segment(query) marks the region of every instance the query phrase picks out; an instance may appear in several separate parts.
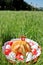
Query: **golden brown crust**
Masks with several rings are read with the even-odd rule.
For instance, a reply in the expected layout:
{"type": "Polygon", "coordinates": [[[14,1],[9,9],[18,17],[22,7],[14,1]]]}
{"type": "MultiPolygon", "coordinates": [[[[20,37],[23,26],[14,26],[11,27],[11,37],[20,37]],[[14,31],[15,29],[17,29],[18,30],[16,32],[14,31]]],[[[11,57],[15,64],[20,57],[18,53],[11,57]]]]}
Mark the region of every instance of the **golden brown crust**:
{"type": "Polygon", "coordinates": [[[18,53],[19,52],[23,54],[27,52],[30,52],[31,50],[30,46],[29,45],[26,41],[18,40],[19,41],[15,41],[11,47],[11,48],[14,53],[18,53]]]}

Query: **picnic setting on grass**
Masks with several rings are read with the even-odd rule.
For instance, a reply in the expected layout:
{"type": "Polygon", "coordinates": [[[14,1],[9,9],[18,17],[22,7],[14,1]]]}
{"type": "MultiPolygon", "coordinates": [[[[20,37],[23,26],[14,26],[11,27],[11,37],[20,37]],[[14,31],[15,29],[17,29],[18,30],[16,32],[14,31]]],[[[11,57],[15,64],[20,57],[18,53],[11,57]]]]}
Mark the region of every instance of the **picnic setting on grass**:
{"type": "Polygon", "coordinates": [[[8,62],[13,63],[20,62],[24,62],[28,63],[32,61],[33,63],[37,62],[40,56],[42,48],[41,50],[41,47],[37,42],[27,38],[25,36],[21,36],[20,38],[11,39],[11,40],[5,42],[4,45],[3,47],[2,45],[2,52],[5,56],[8,61],[8,62]]]}
{"type": "Polygon", "coordinates": [[[15,11],[0,11],[0,65],[43,65],[43,12],[39,12],[33,11],[35,12],[31,11],[32,12],[28,11],[30,12],[26,11],[25,12],[23,11],[19,11],[21,12],[17,11],[13,12],[15,11]]]}

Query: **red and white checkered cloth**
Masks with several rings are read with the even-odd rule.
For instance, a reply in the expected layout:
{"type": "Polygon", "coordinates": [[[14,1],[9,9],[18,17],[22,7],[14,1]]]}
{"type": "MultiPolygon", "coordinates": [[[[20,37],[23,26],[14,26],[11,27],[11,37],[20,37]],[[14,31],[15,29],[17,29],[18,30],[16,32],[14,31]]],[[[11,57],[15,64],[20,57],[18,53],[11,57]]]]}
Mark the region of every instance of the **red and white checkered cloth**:
{"type": "Polygon", "coordinates": [[[38,57],[38,55],[39,57],[41,53],[41,49],[37,46],[39,46],[38,43],[30,39],[26,38],[15,38],[17,39],[13,39],[10,41],[5,42],[4,46],[2,47],[2,51],[5,55],[7,59],[14,61],[16,61],[16,59],[20,60],[24,60],[24,56],[23,55],[18,53],[17,56],[11,49],[11,47],[14,41],[15,42],[17,40],[25,40],[27,43],[28,41],[28,43],[31,47],[32,51],[31,49],[31,52],[27,52],[26,55],[25,62],[31,61],[32,60],[38,57]]]}

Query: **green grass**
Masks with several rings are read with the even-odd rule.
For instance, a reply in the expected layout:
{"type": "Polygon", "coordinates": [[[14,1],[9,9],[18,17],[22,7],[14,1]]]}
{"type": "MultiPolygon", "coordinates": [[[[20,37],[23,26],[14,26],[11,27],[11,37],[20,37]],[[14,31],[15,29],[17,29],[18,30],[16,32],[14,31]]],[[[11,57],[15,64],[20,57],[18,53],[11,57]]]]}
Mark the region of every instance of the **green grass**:
{"type": "MultiPolygon", "coordinates": [[[[0,65],[13,65],[7,61],[5,57],[2,53],[2,47],[5,41],[10,40],[10,39],[19,37],[23,35],[29,38],[34,40],[35,41],[39,43],[39,46],[40,44],[42,48],[42,52],[40,57],[38,61],[36,62],[38,63],[32,64],[28,64],[24,63],[24,65],[38,65],[43,65],[43,12],[39,11],[40,12],[36,11],[33,12],[32,10],[31,12],[25,11],[26,12],[22,11],[18,11],[20,12],[14,11],[16,12],[12,11],[0,11],[0,65]]],[[[18,63],[20,64],[15,64],[18,65],[23,65],[22,63],[18,63]]]]}

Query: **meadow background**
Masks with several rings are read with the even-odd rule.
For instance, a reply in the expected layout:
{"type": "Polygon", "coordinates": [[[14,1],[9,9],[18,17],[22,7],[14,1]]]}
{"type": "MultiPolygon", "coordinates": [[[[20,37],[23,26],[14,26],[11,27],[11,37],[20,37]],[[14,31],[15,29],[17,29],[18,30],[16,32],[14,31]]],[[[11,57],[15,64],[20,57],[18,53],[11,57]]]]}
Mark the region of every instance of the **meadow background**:
{"type": "Polygon", "coordinates": [[[23,63],[25,64],[21,63],[16,64],[17,65],[43,65],[43,12],[39,11],[30,11],[32,12],[28,11],[23,12],[25,11],[0,11],[0,65],[16,65],[14,64],[12,64],[8,62],[2,52],[2,46],[5,44],[3,43],[13,38],[17,38],[23,35],[27,37],[28,38],[32,39],[40,44],[38,45],[41,45],[42,49],[42,52],[38,61],[36,62],[38,63],[33,64],[29,64],[23,63]]]}

